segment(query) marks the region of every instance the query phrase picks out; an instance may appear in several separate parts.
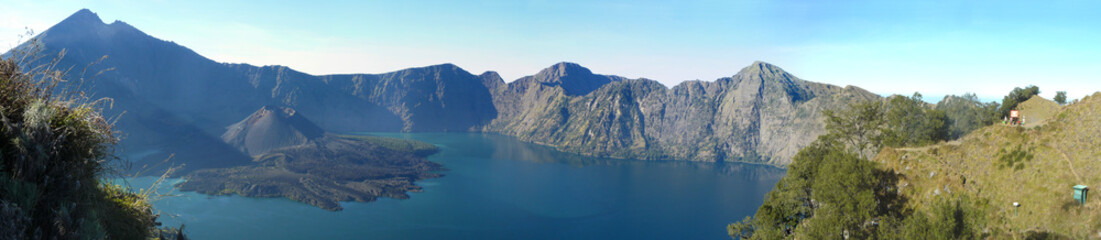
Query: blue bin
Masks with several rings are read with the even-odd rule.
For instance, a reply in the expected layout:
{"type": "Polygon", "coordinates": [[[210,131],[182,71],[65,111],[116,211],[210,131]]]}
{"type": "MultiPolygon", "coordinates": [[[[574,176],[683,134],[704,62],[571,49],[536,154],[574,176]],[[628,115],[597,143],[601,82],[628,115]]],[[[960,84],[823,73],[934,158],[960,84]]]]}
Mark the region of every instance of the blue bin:
{"type": "Polygon", "coordinates": [[[1084,205],[1087,199],[1088,191],[1088,187],[1084,185],[1077,185],[1073,187],[1074,189],[1074,199],[1078,201],[1081,205],[1084,205]]]}

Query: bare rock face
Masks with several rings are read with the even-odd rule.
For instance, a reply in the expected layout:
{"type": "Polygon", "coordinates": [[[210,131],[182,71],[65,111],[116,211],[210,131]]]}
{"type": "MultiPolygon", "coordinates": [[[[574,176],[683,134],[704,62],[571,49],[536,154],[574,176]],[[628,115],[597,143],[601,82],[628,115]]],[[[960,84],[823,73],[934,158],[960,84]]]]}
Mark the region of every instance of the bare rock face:
{"type": "Polygon", "coordinates": [[[584,76],[592,72],[576,70],[567,75],[574,79],[598,79],[590,84],[603,84],[593,91],[580,95],[573,94],[564,86],[544,83],[566,81],[552,78],[564,75],[546,74],[561,72],[562,64],[555,65],[534,76],[522,78],[494,91],[494,102],[500,114],[485,130],[516,136],[521,139],[553,146],[564,151],[603,157],[651,159],[673,159],[703,161],[740,161],[786,165],[797,151],[825,132],[820,110],[846,108],[849,102],[879,99],[877,95],[855,87],[844,88],[802,80],[771,64],[756,62],[732,77],[719,79],[713,82],[687,81],[669,89],[655,81],[644,79],[628,80],[613,76],[584,76]]]}
{"type": "Polygon", "coordinates": [[[275,149],[305,144],[312,140],[324,136],[323,130],[299,114],[294,109],[283,107],[265,106],[243,120],[228,127],[226,132],[222,136],[223,141],[251,156],[261,155],[275,149]]]}

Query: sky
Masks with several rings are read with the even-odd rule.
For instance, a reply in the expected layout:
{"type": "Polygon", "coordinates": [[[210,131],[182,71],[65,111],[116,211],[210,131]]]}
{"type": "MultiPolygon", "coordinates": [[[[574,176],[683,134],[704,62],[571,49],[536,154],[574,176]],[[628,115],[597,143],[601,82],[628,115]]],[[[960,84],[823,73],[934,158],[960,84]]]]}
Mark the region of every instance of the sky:
{"type": "Polygon", "coordinates": [[[1101,3],[1090,1],[841,1],[733,0],[720,1],[592,0],[344,1],[166,0],[0,0],[0,49],[15,46],[27,28],[41,32],[84,7],[98,14],[105,22],[124,21],[157,38],[175,42],[216,61],[260,65],[282,65],[311,74],[379,73],[444,63],[455,64],[474,74],[495,70],[508,82],[563,61],[579,63],[596,73],[657,80],[670,87],[685,80],[712,80],[733,75],[756,60],[772,63],[802,79],[844,86],[854,85],[882,95],[922,93],[929,102],[948,94],[976,93],[983,100],[999,100],[1016,86],[1039,85],[1043,96],[1050,98],[1058,91],[1066,91],[1072,100],[1101,90],[1101,3]]]}

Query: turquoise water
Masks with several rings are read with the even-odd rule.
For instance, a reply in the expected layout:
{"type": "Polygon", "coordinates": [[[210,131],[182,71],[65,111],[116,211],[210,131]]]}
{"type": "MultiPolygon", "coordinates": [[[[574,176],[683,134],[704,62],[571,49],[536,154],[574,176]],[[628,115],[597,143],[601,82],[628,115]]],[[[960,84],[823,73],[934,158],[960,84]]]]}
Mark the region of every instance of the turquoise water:
{"type": "MultiPolygon", "coordinates": [[[[330,212],[312,206],[278,198],[247,198],[236,196],[209,196],[187,192],[172,192],[178,196],[164,197],[154,202],[167,226],[186,224],[185,232],[195,239],[727,239],[725,225],[753,213],[785,171],[776,168],[757,165],[599,159],[558,152],[546,147],[520,142],[510,137],[473,133],[418,133],[414,134],[371,134],[420,140],[438,145],[442,151],[428,159],[445,165],[444,177],[417,182],[425,188],[405,200],[385,199],[368,203],[342,203],[344,211],[330,212]]],[[[132,178],[129,183],[134,187],[149,186],[153,178],[132,178]]],[[[161,188],[161,193],[168,193],[171,188],[161,188]]]]}

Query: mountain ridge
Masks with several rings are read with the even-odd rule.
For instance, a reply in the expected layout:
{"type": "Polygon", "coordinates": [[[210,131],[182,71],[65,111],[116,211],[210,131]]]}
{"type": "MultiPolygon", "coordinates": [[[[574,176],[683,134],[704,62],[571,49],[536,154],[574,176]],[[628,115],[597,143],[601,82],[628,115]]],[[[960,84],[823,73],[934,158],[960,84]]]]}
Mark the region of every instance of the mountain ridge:
{"type": "Polygon", "coordinates": [[[669,88],[656,81],[645,79],[615,79],[586,95],[580,96],[567,93],[564,88],[542,84],[530,76],[507,84],[507,89],[497,91],[494,101],[503,114],[485,130],[515,136],[523,140],[552,146],[564,151],[603,157],[653,159],[674,159],[704,161],[743,161],[784,165],[802,147],[824,132],[820,110],[846,107],[849,101],[876,100],[878,96],[857,87],[849,86],[845,88],[802,80],[773,65],[759,61],[742,69],[734,76],[711,81],[687,81],[669,88]]]}
{"type": "MultiPolygon", "coordinates": [[[[577,63],[559,62],[530,75],[508,82],[490,70],[477,76],[453,64],[447,63],[374,74],[310,75],[285,66],[259,66],[215,62],[185,47],[150,36],[139,31],[105,31],[94,34],[62,31],[79,21],[102,21],[86,8],[39,36],[47,54],[55,54],[64,49],[70,53],[61,62],[67,66],[84,66],[105,55],[110,56],[90,72],[115,68],[101,76],[89,89],[106,97],[131,96],[120,99],[120,109],[150,109],[164,112],[167,117],[123,119],[122,128],[156,132],[156,127],[137,128],[132,125],[166,124],[186,125],[203,130],[201,142],[219,140],[225,126],[235,123],[261,106],[287,106],[301,112],[323,129],[341,132],[374,131],[431,132],[495,132],[581,154],[619,158],[668,159],[703,161],[741,161],[785,165],[796,150],[823,132],[818,110],[846,107],[848,102],[875,99],[879,96],[856,87],[841,87],[802,80],[774,65],[758,61],[740,70],[735,75],[711,81],[686,81],[670,87],[649,79],[630,79],[618,76],[597,74],[577,63]]],[[[167,134],[146,134],[166,143],[179,142],[167,134]]],[[[125,144],[141,150],[141,144],[125,144]]],[[[133,28],[124,22],[119,29],[133,28]]]]}

